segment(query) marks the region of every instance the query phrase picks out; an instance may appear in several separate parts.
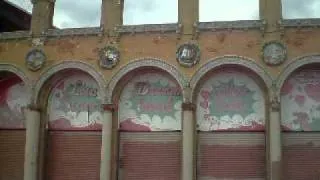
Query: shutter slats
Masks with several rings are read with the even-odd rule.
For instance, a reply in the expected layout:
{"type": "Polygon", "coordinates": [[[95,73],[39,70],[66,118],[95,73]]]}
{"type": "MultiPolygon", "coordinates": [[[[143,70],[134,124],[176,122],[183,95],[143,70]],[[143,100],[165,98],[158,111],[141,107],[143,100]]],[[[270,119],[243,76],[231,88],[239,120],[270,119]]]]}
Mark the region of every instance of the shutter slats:
{"type": "Polygon", "coordinates": [[[204,132],[199,132],[198,151],[198,161],[197,159],[198,166],[198,179],[203,180],[226,179],[247,179],[245,180],[261,179],[265,179],[265,142],[264,133],[234,133],[226,132],[222,133],[204,132]]]}
{"type": "Polygon", "coordinates": [[[0,130],[0,180],[23,180],[24,167],[25,137],[25,130],[0,130]]]}
{"type": "Polygon", "coordinates": [[[157,132],[139,133],[121,132],[120,135],[120,161],[119,180],[180,180],[181,152],[181,133],[175,132],[157,132]]]}
{"type": "Polygon", "coordinates": [[[48,164],[47,169],[48,173],[47,174],[48,180],[99,180],[100,166],[101,157],[100,159],[101,149],[101,132],[56,132],[52,131],[49,132],[48,147],[48,157],[47,162],[48,164]]]}
{"type": "Polygon", "coordinates": [[[296,132],[292,133],[284,133],[283,136],[284,149],[283,150],[284,177],[286,179],[294,180],[319,179],[320,177],[320,133],[314,132],[296,132]]]}

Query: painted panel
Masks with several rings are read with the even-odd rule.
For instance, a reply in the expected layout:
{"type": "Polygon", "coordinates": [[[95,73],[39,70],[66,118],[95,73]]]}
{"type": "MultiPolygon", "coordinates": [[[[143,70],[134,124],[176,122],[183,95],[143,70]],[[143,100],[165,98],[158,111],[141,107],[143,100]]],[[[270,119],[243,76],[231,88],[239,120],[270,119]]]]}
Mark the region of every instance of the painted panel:
{"type": "Polygon", "coordinates": [[[25,126],[25,120],[23,112],[23,108],[27,106],[30,99],[31,93],[27,91],[27,89],[21,79],[17,76],[12,76],[0,79],[0,129],[17,129],[24,128],[25,126]]]}
{"type": "Polygon", "coordinates": [[[281,91],[281,112],[282,126],[283,130],[292,131],[320,131],[320,70],[303,70],[293,74],[285,83],[281,91]]]}
{"type": "Polygon", "coordinates": [[[67,74],[63,74],[63,78],[60,79],[54,86],[49,96],[49,101],[48,105],[49,111],[49,129],[72,130],[100,130],[102,127],[102,123],[101,102],[99,98],[98,86],[95,80],[89,76],[85,74],[81,73],[69,73],[67,74]]]}
{"type": "Polygon", "coordinates": [[[242,72],[230,69],[232,70],[225,70],[212,74],[204,83],[199,92],[197,100],[197,117],[198,129],[202,131],[260,131],[264,130],[265,118],[265,102],[263,94],[260,88],[250,76],[242,72]]]}
{"type": "Polygon", "coordinates": [[[125,86],[121,94],[119,108],[119,129],[125,131],[170,131],[181,130],[181,115],[182,93],[179,85],[169,78],[163,75],[156,73],[146,73],[135,77],[125,86]]]}

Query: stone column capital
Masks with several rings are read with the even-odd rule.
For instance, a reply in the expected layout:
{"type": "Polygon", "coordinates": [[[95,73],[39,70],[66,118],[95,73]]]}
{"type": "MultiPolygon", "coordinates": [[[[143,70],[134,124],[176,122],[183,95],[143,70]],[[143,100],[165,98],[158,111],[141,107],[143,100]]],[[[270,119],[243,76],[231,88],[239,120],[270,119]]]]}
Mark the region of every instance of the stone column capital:
{"type": "Polygon", "coordinates": [[[275,84],[271,87],[270,92],[270,96],[269,94],[270,99],[269,102],[269,106],[271,111],[276,112],[280,111],[281,104],[280,103],[280,97],[278,93],[277,95],[278,90],[275,85],[275,84]]]}
{"type": "Polygon", "coordinates": [[[187,103],[182,103],[182,110],[185,111],[195,111],[196,109],[196,105],[194,103],[186,102],[187,103]]]}
{"type": "Polygon", "coordinates": [[[280,102],[278,98],[273,98],[275,99],[271,99],[270,106],[271,111],[275,112],[279,112],[280,110],[280,102]]]}
{"type": "Polygon", "coordinates": [[[38,106],[34,104],[29,104],[24,108],[27,109],[28,109],[32,111],[36,111],[40,112],[41,110],[42,109],[38,106]]]}
{"type": "Polygon", "coordinates": [[[103,111],[108,111],[113,112],[117,110],[117,106],[113,104],[102,104],[102,107],[103,111]]]}

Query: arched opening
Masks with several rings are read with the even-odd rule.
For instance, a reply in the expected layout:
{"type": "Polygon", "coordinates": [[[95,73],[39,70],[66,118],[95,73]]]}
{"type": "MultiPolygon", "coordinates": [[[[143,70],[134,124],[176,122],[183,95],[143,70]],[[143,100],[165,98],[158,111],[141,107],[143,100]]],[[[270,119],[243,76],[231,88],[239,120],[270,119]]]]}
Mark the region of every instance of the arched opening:
{"type": "Polygon", "coordinates": [[[266,156],[265,143],[266,99],[265,86],[260,77],[249,69],[236,65],[222,65],[206,73],[199,81],[194,92],[193,97],[197,107],[196,114],[197,121],[198,141],[197,175],[198,179],[264,179],[266,175],[265,172],[266,156]]]}
{"type": "Polygon", "coordinates": [[[45,166],[46,170],[45,179],[52,180],[70,179],[85,180],[94,180],[99,179],[101,154],[101,144],[102,118],[100,88],[96,80],[86,72],[75,69],[66,69],[58,72],[48,79],[41,89],[40,95],[44,101],[39,103],[46,108],[44,128],[46,128],[45,156],[45,166]]]}
{"type": "Polygon", "coordinates": [[[114,91],[113,100],[115,104],[118,104],[118,114],[119,148],[119,155],[118,180],[151,179],[180,180],[181,152],[181,117],[182,91],[176,80],[165,71],[157,68],[147,67],[134,70],[125,75],[118,83],[117,87],[114,91]]]}
{"type": "Polygon", "coordinates": [[[0,74],[0,179],[21,180],[23,179],[24,170],[25,140],[25,119],[23,111],[23,108],[29,104],[30,98],[30,94],[29,90],[25,84],[20,77],[13,73],[5,71],[1,71],[0,74]]]}
{"type": "Polygon", "coordinates": [[[283,152],[284,176],[285,179],[295,180],[302,179],[314,179],[318,178],[320,174],[319,170],[320,164],[320,84],[320,70],[319,72],[320,64],[318,63],[305,65],[293,71],[285,81],[281,89],[281,122],[283,134],[283,144],[284,148],[283,152]]]}

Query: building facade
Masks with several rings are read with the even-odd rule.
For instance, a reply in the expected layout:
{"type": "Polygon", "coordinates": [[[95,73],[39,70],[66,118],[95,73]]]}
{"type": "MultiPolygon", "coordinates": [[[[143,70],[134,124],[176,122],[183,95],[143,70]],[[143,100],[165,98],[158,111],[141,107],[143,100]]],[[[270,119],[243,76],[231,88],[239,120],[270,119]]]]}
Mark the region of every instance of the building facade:
{"type": "Polygon", "coordinates": [[[35,0],[33,10],[30,31],[20,31],[0,33],[0,180],[7,180],[89,180],[179,180],[220,180],[224,179],[233,180],[284,179],[289,180],[316,179],[320,178],[320,124],[320,93],[320,50],[318,45],[320,41],[319,19],[282,20],[280,0],[260,0],[260,20],[199,23],[199,0],[179,0],[179,22],[174,24],[122,26],[123,1],[103,0],[101,26],[96,28],[52,29],[52,17],[54,9],[54,0],[35,0]]]}

